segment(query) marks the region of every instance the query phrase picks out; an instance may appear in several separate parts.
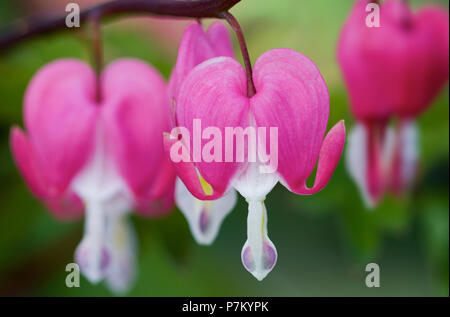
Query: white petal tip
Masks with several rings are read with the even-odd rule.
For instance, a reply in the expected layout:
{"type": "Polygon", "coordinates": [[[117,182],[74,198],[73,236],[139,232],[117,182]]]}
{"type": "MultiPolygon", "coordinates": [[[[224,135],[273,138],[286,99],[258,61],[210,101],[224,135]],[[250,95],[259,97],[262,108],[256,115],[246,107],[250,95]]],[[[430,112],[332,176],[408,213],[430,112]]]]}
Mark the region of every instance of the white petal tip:
{"type": "Polygon", "coordinates": [[[110,254],[105,247],[96,248],[91,244],[93,243],[86,240],[79,245],[76,251],[75,255],[75,259],[80,268],[80,270],[83,274],[91,283],[96,284],[103,280],[110,264],[110,254]]]}
{"type": "Polygon", "coordinates": [[[212,237],[194,237],[195,240],[197,244],[204,246],[211,246],[213,243],[215,239],[215,237],[211,238],[212,237]]]}
{"type": "Polygon", "coordinates": [[[212,208],[207,208],[208,203],[212,207],[215,202],[201,202],[202,208],[201,206],[198,217],[196,220],[197,223],[190,223],[191,227],[197,227],[191,230],[193,234],[195,240],[198,244],[206,246],[212,245],[216,238],[220,229],[220,222],[216,225],[214,225],[212,217],[214,217],[214,211],[217,215],[217,211],[212,208]]]}
{"type": "Polygon", "coordinates": [[[184,214],[188,222],[193,236],[196,242],[201,245],[208,246],[214,242],[219,232],[222,223],[228,214],[232,211],[237,200],[237,194],[233,189],[217,200],[211,201],[200,201],[191,194],[182,182],[178,179],[176,184],[175,197],[176,203],[181,212],[184,214]]]}
{"type": "Polygon", "coordinates": [[[108,288],[114,295],[119,296],[123,296],[129,293],[129,292],[132,288],[134,284],[134,276],[132,277],[127,277],[123,280],[117,280],[114,278],[107,278],[106,282],[108,282],[106,284],[108,288]]]}
{"type": "Polygon", "coordinates": [[[134,229],[129,220],[126,216],[112,216],[110,219],[107,235],[107,241],[111,254],[111,264],[105,277],[106,285],[111,292],[117,296],[122,296],[127,294],[134,285],[137,273],[137,256],[136,235],[134,229]]]}
{"type": "Polygon", "coordinates": [[[95,285],[96,284],[100,283],[103,279],[105,277],[101,274],[93,272],[86,271],[82,271],[82,272],[85,277],[90,283],[95,285]]]}
{"type": "Polygon", "coordinates": [[[277,260],[277,251],[274,245],[269,239],[265,239],[263,245],[262,254],[259,256],[254,256],[249,245],[248,240],[245,244],[242,250],[241,256],[242,262],[244,266],[258,281],[262,281],[273,269],[275,267],[277,260]]]}

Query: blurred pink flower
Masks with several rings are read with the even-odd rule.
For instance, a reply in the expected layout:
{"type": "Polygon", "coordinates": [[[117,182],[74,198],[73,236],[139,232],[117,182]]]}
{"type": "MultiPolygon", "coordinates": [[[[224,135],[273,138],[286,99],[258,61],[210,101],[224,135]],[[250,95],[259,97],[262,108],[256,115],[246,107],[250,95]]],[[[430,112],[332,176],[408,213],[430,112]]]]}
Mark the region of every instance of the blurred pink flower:
{"type": "Polygon", "coordinates": [[[397,191],[403,191],[411,182],[414,177],[417,153],[417,134],[413,120],[429,106],[449,78],[449,20],[448,13],[437,7],[424,8],[416,13],[412,12],[405,1],[395,0],[388,0],[380,4],[380,27],[367,27],[366,22],[368,0],[359,0],[355,5],[342,31],[338,46],[338,58],[349,92],[352,112],[360,123],[353,131],[349,139],[348,158],[350,172],[358,184],[369,205],[375,205],[382,197],[388,186],[394,186],[397,191]],[[388,128],[388,122],[393,115],[399,117],[401,122],[399,129],[395,132],[388,128]]]}
{"type": "Polygon", "coordinates": [[[132,250],[133,233],[124,219],[125,214],[134,207],[143,215],[158,216],[169,210],[173,202],[174,174],[164,154],[162,132],[168,129],[167,114],[160,109],[169,109],[165,83],[158,73],[143,62],[129,59],[119,60],[106,67],[100,79],[101,102],[96,101],[97,78],[89,66],[80,61],[67,59],[53,62],[41,69],[35,76],[26,91],[24,109],[24,119],[27,135],[15,126],[11,134],[11,147],[17,165],[33,193],[53,208],[58,216],[72,215],[74,210],[86,212],[85,235],[76,252],[76,259],[85,275],[93,282],[106,278],[115,291],[123,289],[132,281],[134,257],[132,250]],[[117,238],[113,232],[121,233],[117,238]]]}
{"type": "MultiPolygon", "coordinates": [[[[205,127],[216,127],[224,136],[226,127],[236,128],[263,127],[267,132],[273,128],[277,128],[279,138],[278,148],[274,149],[267,134],[257,140],[266,149],[276,150],[279,157],[278,168],[273,170],[261,159],[268,154],[258,152],[259,160],[240,163],[236,159],[232,162],[212,162],[185,160],[173,164],[178,175],[192,194],[200,200],[213,200],[219,198],[231,188],[235,188],[248,202],[249,208],[247,234],[248,239],[243,248],[241,256],[245,268],[261,281],[276,265],[277,251],[267,235],[267,213],[264,203],[266,196],[280,180],[289,190],[298,194],[307,195],[315,193],[324,188],[329,181],[342,153],[345,137],[344,122],[340,122],[330,131],[324,140],[329,112],[329,96],[326,84],[314,63],[300,53],[287,49],[276,49],[266,53],[259,58],[255,65],[253,77],[257,92],[252,98],[247,97],[247,86],[246,74],[242,66],[235,60],[229,57],[221,57],[210,59],[196,66],[187,76],[180,88],[176,102],[176,120],[179,126],[187,129],[190,135],[194,135],[194,120],[200,119],[205,127]],[[306,181],[319,159],[315,185],[311,188],[306,187],[306,181]]],[[[178,130],[174,129],[171,134],[165,134],[165,150],[170,153],[173,146],[183,149],[192,156],[189,150],[193,148],[192,140],[179,139],[178,130]]],[[[245,147],[245,153],[251,152],[253,144],[245,147]]],[[[226,149],[225,141],[221,140],[221,148],[226,149]]],[[[208,141],[202,139],[202,148],[208,141]]]]}

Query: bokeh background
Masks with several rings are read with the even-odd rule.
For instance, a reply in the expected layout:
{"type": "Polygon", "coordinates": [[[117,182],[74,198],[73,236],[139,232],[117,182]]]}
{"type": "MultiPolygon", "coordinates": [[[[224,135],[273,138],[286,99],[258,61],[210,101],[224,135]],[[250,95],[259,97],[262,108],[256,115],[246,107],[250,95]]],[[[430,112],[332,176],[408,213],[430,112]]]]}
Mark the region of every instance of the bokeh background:
{"type": "MultiPolygon", "coordinates": [[[[128,295],[137,296],[442,296],[449,293],[449,95],[448,84],[429,110],[419,118],[421,157],[419,177],[410,196],[399,199],[388,196],[379,207],[371,211],[366,209],[354,183],[350,180],[342,160],[327,188],[314,196],[296,196],[278,184],[266,201],[269,214],[269,233],[278,250],[279,258],[276,267],[263,282],[256,281],[241,265],[240,252],[246,237],[247,206],[242,198],[225,222],[214,245],[210,247],[198,246],[191,237],[186,221],[176,208],[169,217],[159,220],[150,220],[132,216],[139,239],[139,274],[136,285],[128,295]],[[365,265],[371,262],[379,263],[381,270],[381,287],[369,289],[365,285],[365,265]]],[[[80,288],[65,288],[66,264],[73,261],[73,252],[82,235],[83,222],[65,223],[56,221],[28,191],[13,162],[8,144],[9,130],[13,124],[22,124],[22,98],[31,76],[46,63],[62,57],[72,57],[90,61],[89,45],[85,32],[66,31],[25,42],[0,54],[0,295],[53,296],[108,296],[113,295],[102,285],[92,285],[82,277],[80,288]]],[[[338,35],[352,5],[352,0],[322,0],[310,1],[288,0],[243,0],[232,11],[242,24],[253,62],[262,53],[272,48],[287,47],[300,51],[316,62],[327,82],[331,95],[330,127],[344,118],[349,129],[355,121],[349,111],[347,95],[335,57],[335,51],[338,35]]],[[[104,24],[104,48],[106,62],[122,57],[136,57],[151,63],[168,78],[176,57],[177,47],[186,21],[146,18],[123,18],[104,24]]],[[[0,30],[20,17],[43,14],[63,14],[66,1],[56,0],[0,1],[0,30]]],[[[415,8],[434,2],[448,9],[448,1],[410,1],[415,8]]],[[[83,7],[98,1],[80,1],[83,7]]]]}

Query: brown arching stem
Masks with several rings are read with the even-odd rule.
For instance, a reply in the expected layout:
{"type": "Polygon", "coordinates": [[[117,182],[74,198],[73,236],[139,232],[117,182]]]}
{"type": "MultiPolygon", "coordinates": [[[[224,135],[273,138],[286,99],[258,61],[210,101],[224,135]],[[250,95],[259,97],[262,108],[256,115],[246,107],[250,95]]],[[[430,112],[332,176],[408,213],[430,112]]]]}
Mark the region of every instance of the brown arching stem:
{"type": "MultiPolygon", "coordinates": [[[[250,98],[257,94],[253,80],[252,67],[244,35],[241,27],[237,19],[228,11],[235,5],[242,0],[115,0],[97,5],[80,12],[80,23],[87,22],[91,22],[93,26],[93,39],[94,63],[98,78],[100,77],[103,61],[101,33],[101,23],[102,19],[128,14],[176,17],[193,18],[199,21],[203,18],[215,18],[224,19],[228,22],[235,32],[237,36],[241,50],[246,71],[247,81],[247,96],[250,98]]],[[[54,18],[42,18],[19,23],[0,33],[0,53],[18,43],[22,41],[39,35],[61,30],[70,30],[66,25],[66,15],[54,18]]],[[[100,86],[98,84],[97,101],[101,100],[100,86]]]]}
{"type": "MultiPolygon", "coordinates": [[[[94,15],[98,15],[104,18],[109,18],[121,15],[147,15],[188,18],[222,18],[222,13],[227,11],[242,0],[116,0],[103,3],[86,9],[80,12],[80,23],[87,21],[94,15]]],[[[68,29],[66,25],[66,15],[56,17],[51,17],[39,18],[20,22],[5,30],[0,31],[0,53],[5,50],[22,41],[39,35],[61,30],[73,30],[78,28],[68,29]]]]}
{"type": "Polygon", "coordinates": [[[104,61],[103,60],[103,48],[102,33],[101,18],[102,18],[101,14],[94,14],[90,17],[90,21],[92,25],[91,35],[93,64],[95,71],[97,80],[96,87],[96,99],[97,103],[101,103],[102,97],[101,79],[101,75],[103,68],[104,61]]]}
{"type": "Polygon", "coordinates": [[[247,79],[247,97],[250,98],[256,94],[256,90],[253,79],[253,72],[248,50],[243,32],[241,26],[237,20],[232,14],[228,12],[223,12],[222,16],[230,25],[236,33],[239,43],[245,66],[247,79]]]}

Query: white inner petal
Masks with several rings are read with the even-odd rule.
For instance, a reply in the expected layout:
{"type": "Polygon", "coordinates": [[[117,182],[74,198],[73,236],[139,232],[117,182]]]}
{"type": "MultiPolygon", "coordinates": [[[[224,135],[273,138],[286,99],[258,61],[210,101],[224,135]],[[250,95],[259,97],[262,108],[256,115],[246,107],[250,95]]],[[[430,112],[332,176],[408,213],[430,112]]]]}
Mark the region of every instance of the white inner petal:
{"type": "Polygon", "coordinates": [[[82,199],[86,207],[86,216],[84,236],[76,252],[77,261],[81,262],[80,266],[83,273],[93,282],[97,282],[103,278],[106,272],[110,259],[110,255],[106,245],[106,231],[107,213],[122,213],[130,209],[132,205],[132,200],[131,195],[125,183],[120,176],[116,168],[112,158],[108,153],[106,147],[104,132],[101,123],[97,126],[96,141],[92,156],[85,166],[75,178],[71,185],[72,190],[82,199]]]}
{"type": "Polygon", "coordinates": [[[134,283],[136,276],[137,246],[137,241],[135,231],[130,221],[128,220],[128,212],[120,213],[110,209],[109,208],[107,217],[106,236],[106,245],[110,251],[111,259],[111,263],[108,268],[106,274],[106,281],[110,290],[119,295],[126,294],[134,283]]]}
{"type": "Polygon", "coordinates": [[[236,193],[233,189],[217,200],[211,201],[202,201],[194,197],[188,190],[181,180],[177,179],[176,183],[175,196],[176,203],[178,207],[185,216],[189,224],[192,233],[195,239],[199,244],[210,245],[215,239],[220,229],[221,224],[225,218],[232,210],[237,201],[237,197],[236,193]]]}
{"type": "Polygon", "coordinates": [[[241,253],[241,257],[244,267],[256,278],[260,281],[266,277],[276,264],[277,256],[277,251],[272,241],[268,238],[267,225],[267,212],[263,202],[267,194],[272,190],[279,180],[278,173],[261,173],[260,163],[248,163],[246,170],[237,178],[233,181],[233,185],[240,194],[245,197],[249,205],[249,211],[247,221],[247,240],[244,245],[241,253]]]}
{"type": "Polygon", "coordinates": [[[95,202],[87,202],[86,207],[86,215],[84,236],[75,253],[77,262],[80,266],[81,270],[88,279],[93,283],[99,282],[104,276],[106,268],[109,262],[109,255],[104,244],[105,216],[105,211],[102,205],[95,202]]]}
{"type": "Polygon", "coordinates": [[[400,132],[401,152],[401,172],[402,182],[405,187],[410,187],[414,180],[416,175],[417,161],[419,156],[418,139],[418,131],[417,126],[415,122],[411,120],[403,122],[401,128],[400,132]]]}
{"type": "Polygon", "coordinates": [[[274,245],[268,236],[267,225],[267,211],[262,201],[249,201],[249,210],[247,222],[247,240],[243,247],[241,256],[244,267],[256,278],[260,281],[263,280],[276,264],[277,258],[277,252],[274,245]]]}
{"type": "Polygon", "coordinates": [[[368,163],[367,146],[367,140],[368,134],[364,125],[359,123],[355,125],[350,133],[346,149],[346,166],[348,172],[355,182],[362,195],[364,201],[369,208],[373,208],[375,204],[368,191],[367,174],[368,163]]]}
{"type": "Polygon", "coordinates": [[[116,168],[112,158],[107,151],[104,133],[101,124],[99,124],[97,129],[95,145],[91,159],[87,163],[85,167],[79,172],[72,183],[72,188],[79,196],[84,201],[95,201],[106,202],[117,195],[127,196],[130,197],[127,186],[120,176],[116,168]]]}
{"type": "Polygon", "coordinates": [[[255,163],[248,163],[247,167],[232,183],[234,188],[244,197],[249,201],[263,201],[268,194],[275,186],[279,180],[279,177],[277,173],[261,173],[260,168],[261,164],[257,162],[255,163]]]}

